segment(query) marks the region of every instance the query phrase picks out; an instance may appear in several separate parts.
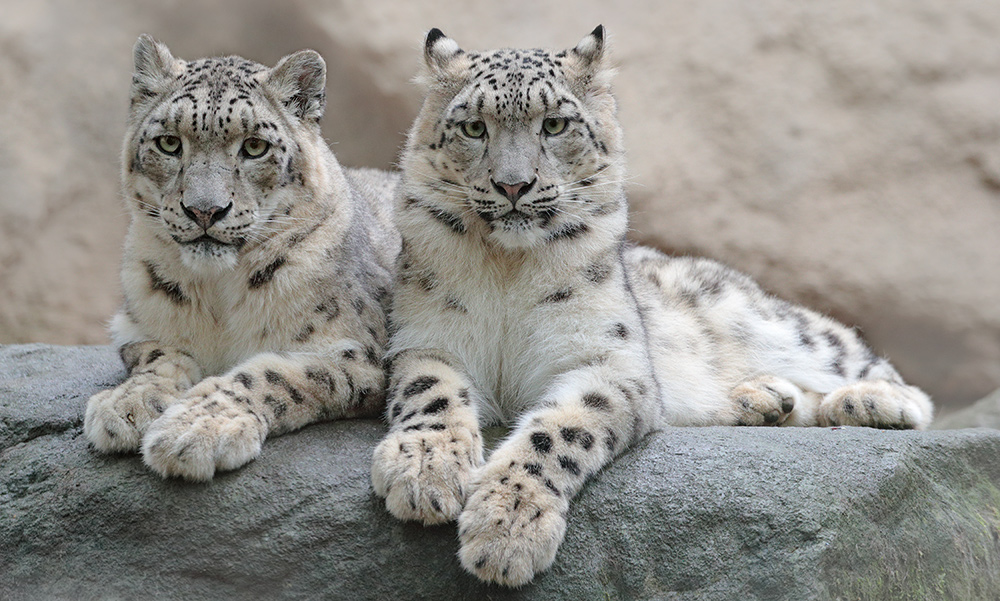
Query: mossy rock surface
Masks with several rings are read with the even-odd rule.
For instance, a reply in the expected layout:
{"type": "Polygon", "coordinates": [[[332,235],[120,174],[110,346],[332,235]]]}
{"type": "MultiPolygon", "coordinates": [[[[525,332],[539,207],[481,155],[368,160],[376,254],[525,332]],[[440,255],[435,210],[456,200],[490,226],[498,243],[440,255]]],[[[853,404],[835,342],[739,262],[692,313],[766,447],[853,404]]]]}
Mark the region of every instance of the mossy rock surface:
{"type": "Polygon", "coordinates": [[[649,437],[586,485],[570,511],[568,533],[553,568],[527,586],[513,591],[481,584],[460,570],[454,526],[427,528],[392,520],[372,491],[369,479],[370,456],[385,427],[375,419],[325,423],[267,441],[263,455],[250,465],[200,485],[157,478],[135,455],[105,456],[90,450],[82,433],[82,412],[89,394],[118,382],[125,373],[110,347],[0,346],[0,599],[628,599],[755,600],[996,599],[1000,581],[1000,431],[984,429],[919,432],[880,431],[860,428],[807,429],[731,428],[669,429],[649,437]]]}

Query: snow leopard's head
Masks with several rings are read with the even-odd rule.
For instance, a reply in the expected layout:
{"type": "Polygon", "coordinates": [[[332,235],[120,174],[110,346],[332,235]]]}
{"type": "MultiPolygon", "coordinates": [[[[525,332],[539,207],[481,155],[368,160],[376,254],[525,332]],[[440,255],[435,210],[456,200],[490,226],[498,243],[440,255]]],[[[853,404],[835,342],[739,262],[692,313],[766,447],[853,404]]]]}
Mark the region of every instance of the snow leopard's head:
{"type": "Polygon", "coordinates": [[[186,61],[175,58],[166,46],[143,34],[135,45],[129,124],[123,148],[123,187],[134,219],[163,239],[177,243],[184,264],[196,270],[234,267],[242,247],[263,240],[286,224],[288,208],[302,192],[308,170],[308,147],[317,136],[325,102],[325,62],[315,51],[304,50],[285,57],[273,69],[236,56],[186,61]]]}
{"type": "Polygon", "coordinates": [[[593,227],[601,228],[602,216],[625,214],[622,192],[624,157],[621,129],[616,116],[616,103],[609,89],[612,72],[605,57],[605,30],[600,25],[575,47],[564,51],[504,49],[481,52],[466,52],[436,28],[426,36],[424,53],[428,94],[410,134],[403,167],[409,188],[424,191],[412,195],[433,203],[432,214],[453,217],[466,228],[480,231],[490,241],[508,249],[531,247],[572,236],[593,227]]]}

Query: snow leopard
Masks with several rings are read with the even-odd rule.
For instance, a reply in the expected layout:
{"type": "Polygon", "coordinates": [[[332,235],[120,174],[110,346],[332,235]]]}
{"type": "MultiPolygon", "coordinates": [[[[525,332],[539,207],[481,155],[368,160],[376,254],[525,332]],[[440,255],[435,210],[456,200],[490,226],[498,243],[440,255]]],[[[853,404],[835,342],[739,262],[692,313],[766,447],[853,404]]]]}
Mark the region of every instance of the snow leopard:
{"type": "Polygon", "coordinates": [[[173,57],[168,47],[145,34],[136,41],[128,120],[122,155],[122,186],[130,217],[120,273],[125,300],[109,326],[129,376],[119,386],[90,397],[85,411],[84,430],[93,447],[104,452],[141,452],[145,463],[160,475],[204,482],[218,471],[235,469],[258,456],[266,437],[287,432],[319,420],[379,415],[383,409],[386,378],[382,359],[388,339],[386,316],[400,240],[392,224],[392,197],[399,176],[374,170],[343,170],[322,137],[319,123],[325,107],[326,64],[319,54],[307,49],[284,57],[272,68],[235,56],[186,61],[173,57]]]}
{"type": "Polygon", "coordinates": [[[461,565],[481,580],[517,588],[551,566],[565,533],[570,502],[587,480],[650,432],[668,426],[719,425],[853,425],[886,428],[924,428],[931,418],[932,402],[921,390],[905,383],[889,362],[872,351],[854,330],[810,310],[768,295],[750,278],[710,259],[670,256],[625,242],[628,224],[623,137],[613,94],[604,27],[598,27],[574,47],[563,51],[506,49],[469,53],[436,28],[427,33],[424,49],[426,95],[401,157],[403,180],[397,192],[397,224],[403,237],[391,310],[390,377],[386,416],[390,431],[373,453],[372,482],[391,515],[433,525],[457,519],[461,565]],[[485,460],[482,426],[511,424],[510,432],[485,460]]]}

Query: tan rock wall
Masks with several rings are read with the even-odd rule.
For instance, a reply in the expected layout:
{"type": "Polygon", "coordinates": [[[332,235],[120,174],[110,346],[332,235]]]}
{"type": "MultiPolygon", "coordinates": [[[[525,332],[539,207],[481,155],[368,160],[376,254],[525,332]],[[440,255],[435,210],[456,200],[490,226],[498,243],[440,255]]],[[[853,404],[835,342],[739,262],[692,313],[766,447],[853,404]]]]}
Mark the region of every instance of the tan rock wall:
{"type": "Polygon", "coordinates": [[[802,2],[795,0],[582,1],[558,3],[535,1],[473,2],[357,0],[113,2],[109,0],[0,0],[0,231],[0,342],[100,343],[106,340],[102,326],[118,302],[117,266],[126,219],[117,193],[118,149],[124,125],[132,43],[140,32],[152,33],[184,58],[235,52],[267,64],[300,47],[313,47],[327,58],[329,107],[323,130],[344,164],[389,167],[420,101],[420,90],[409,81],[418,66],[422,34],[437,26],[468,48],[571,45],[599,23],[608,26],[619,71],[616,86],[629,149],[634,238],[668,250],[716,257],[750,272],[770,289],[858,325],[877,349],[893,358],[907,377],[928,389],[945,409],[972,401],[1000,385],[1000,4],[978,0],[894,0],[802,2]]]}

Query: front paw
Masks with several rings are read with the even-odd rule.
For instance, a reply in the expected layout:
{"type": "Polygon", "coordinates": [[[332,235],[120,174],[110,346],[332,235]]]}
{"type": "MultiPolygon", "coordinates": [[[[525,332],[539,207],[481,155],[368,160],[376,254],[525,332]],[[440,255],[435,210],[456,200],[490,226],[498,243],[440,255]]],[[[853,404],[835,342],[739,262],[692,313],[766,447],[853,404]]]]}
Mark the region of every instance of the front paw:
{"type": "Polygon", "coordinates": [[[386,507],[392,515],[401,520],[419,521],[426,525],[445,523],[456,519],[464,506],[473,470],[483,463],[480,433],[461,427],[453,427],[440,430],[416,430],[391,432],[377,447],[374,453],[372,468],[372,481],[376,493],[386,499],[386,507]]]}
{"type": "Polygon", "coordinates": [[[249,402],[223,388],[212,392],[184,399],[170,408],[150,426],[142,445],[143,459],[148,466],[164,477],[175,476],[194,481],[209,481],[217,471],[236,469],[259,456],[267,432],[265,422],[249,410],[249,402]]]}
{"type": "Polygon", "coordinates": [[[97,450],[104,452],[134,452],[138,450],[142,436],[152,422],[160,416],[167,407],[176,400],[177,389],[173,382],[150,373],[133,376],[117,387],[97,393],[88,400],[84,418],[84,434],[97,450]]]}
{"type": "Polygon", "coordinates": [[[518,587],[531,581],[535,574],[545,570],[552,565],[558,548],[565,535],[568,501],[535,463],[523,466],[512,462],[509,466],[487,467],[459,519],[460,559],[464,568],[482,580],[512,587],[518,587]]]}

